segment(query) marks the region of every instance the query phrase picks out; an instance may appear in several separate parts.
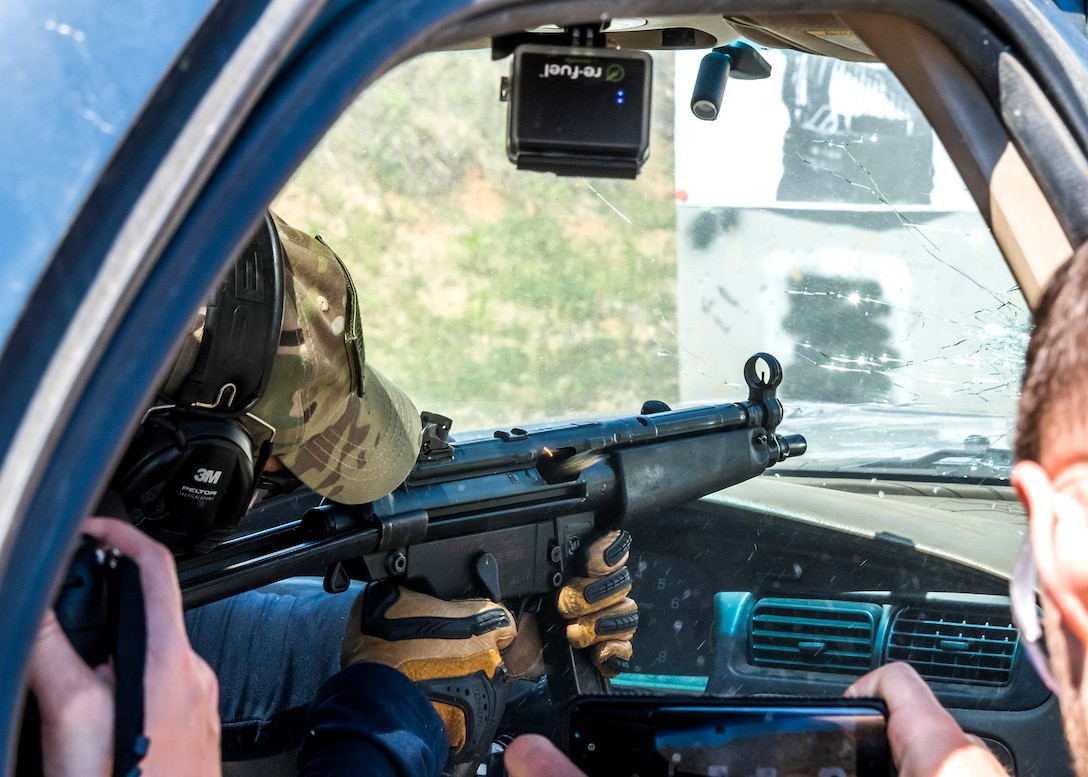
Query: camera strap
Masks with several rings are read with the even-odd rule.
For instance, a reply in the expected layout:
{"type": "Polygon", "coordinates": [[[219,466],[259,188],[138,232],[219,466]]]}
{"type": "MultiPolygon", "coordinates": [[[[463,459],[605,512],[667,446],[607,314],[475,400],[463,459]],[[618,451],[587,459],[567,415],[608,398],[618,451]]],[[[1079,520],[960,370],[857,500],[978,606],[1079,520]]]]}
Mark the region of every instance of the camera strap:
{"type": "MultiPolygon", "coordinates": [[[[143,733],[145,718],[144,678],[147,646],[146,614],[138,565],[129,558],[118,554],[112,557],[118,583],[110,587],[108,608],[114,614],[109,620],[108,633],[104,633],[114,665],[114,737],[113,777],[137,777],[140,773],[139,763],[146,754],[150,742],[143,733]]],[[[27,700],[20,737],[15,773],[16,777],[41,777],[43,770],[40,711],[32,693],[27,700]]],[[[87,642],[78,640],[72,646],[88,661],[87,642]]],[[[81,637],[87,632],[75,632],[81,637]]],[[[74,632],[68,632],[70,640],[74,632]]]]}
{"type": "Polygon", "coordinates": [[[145,707],[144,684],[147,644],[146,615],[138,566],[129,558],[122,556],[118,558],[118,583],[114,591],[117,619],[117,633],[114,657],[115,675],[115,707],[113,777],[137,777],[140,773],[139,763],[146,754],[150,742],[143,733],[145,707]]]}

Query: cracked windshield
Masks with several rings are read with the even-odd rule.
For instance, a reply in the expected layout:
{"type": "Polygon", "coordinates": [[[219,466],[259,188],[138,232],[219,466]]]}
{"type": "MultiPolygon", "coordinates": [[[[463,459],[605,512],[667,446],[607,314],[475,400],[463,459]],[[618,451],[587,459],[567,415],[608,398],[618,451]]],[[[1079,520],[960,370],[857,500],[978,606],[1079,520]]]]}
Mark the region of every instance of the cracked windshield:
{"type": "Polygon", "coordinates": [[[702,52],[654,53],[650,154],[636,181],[562,176],[517,170],[505,154],[507,104],[498,97],[510,60],[492,62],[486,50],[431,54],[404,64],[365,92],[312,154],[272,207],[291,224],[324,237],[352,268],[362,303],[368,360],[405,388],[420,408],[453,418],[453,437],[563,419],[637,415],[644,400],[662,400],[672,407],[747,399],[743,365],[756,352],[772,353],[783,365],[781,434],[804,433],[809,450],[768,472],[826,475],[833,472],[947,478],[983,483],[1007,480],[1015,403],[1030,318],[1022,298],[956,170],[918,108],[884,67],[760,49],[771,68],[769,79],[729,81],[717,120],[699,120],[689,106],[702,52]]]}

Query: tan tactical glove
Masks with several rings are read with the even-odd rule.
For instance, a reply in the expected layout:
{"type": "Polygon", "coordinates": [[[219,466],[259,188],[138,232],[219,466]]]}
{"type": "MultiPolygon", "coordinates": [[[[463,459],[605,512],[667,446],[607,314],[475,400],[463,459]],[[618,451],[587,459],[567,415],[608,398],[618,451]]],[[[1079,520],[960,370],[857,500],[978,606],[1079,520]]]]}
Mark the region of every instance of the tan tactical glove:
{"type": "Polygon", "coordinates": [[[444,722],[451,748],[450,763],[457,764],[481,760],[489,749],[505,709],[507,690],[502,653],[513,641],[517,633],[513,617],[506,608],[487,599],[444,601],[386,581],[368,586],[355,600],[347,624],[341,652],[341,667],[362,662],[382,663],[403,672],[423,690],[444,722]]]}
{"type": "Polygon", "coordinates": [[[637,604],[626,596],[633,585],[626,565],[631,541],[629,533],[616,530],[603,535],[581,548],[576,556],[577,576],[559,590],[557,605],[560,614],[568,620],[567,639],[574,648],[590,648],[592,660],[604,677],[611,678],[626,670],[632,653],[631,641],[638,624],[637,604]]]}

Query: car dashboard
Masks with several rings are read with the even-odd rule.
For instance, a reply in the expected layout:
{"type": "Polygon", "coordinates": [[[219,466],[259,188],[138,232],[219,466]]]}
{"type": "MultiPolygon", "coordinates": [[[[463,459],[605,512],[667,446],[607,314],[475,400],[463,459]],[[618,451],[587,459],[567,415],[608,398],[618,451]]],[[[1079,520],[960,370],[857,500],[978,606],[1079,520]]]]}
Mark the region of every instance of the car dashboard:
{"type": "Polygon", "coordinates": [[[744,696],[776,695],[839,696],[862,674],[885,663],[904,660],[916,668],[965,729],[983,739],[1012,774],[1053,774],[1055,748],[1064,748],[1057,702],[1037,677],[1018,644],[1009,609],[1008,578],[1025,523],[1022,510],[1011,487],[887,481],[857,478],[796,476],[784,471],[743,483],[667,514],[631,521],[633,594],[641,609],[631,672],[618,679],[619,687],[744,696]]]}

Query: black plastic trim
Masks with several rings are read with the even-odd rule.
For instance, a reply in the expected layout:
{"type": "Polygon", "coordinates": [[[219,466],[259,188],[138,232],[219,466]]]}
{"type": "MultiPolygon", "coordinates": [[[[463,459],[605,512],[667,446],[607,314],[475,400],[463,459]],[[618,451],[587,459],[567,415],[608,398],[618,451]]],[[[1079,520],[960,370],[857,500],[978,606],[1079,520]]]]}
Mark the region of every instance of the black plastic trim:
{"type": "Polygon", "coordinates": [[[1037,83],[1030,76],[1022,63],[1008,55],[999,57],[999,71],[1002,99],[1002,118],[1049,201],[1053,205],[1064,230],[1075,246],[1088,239],[1088,161],[1037,83]]]}

